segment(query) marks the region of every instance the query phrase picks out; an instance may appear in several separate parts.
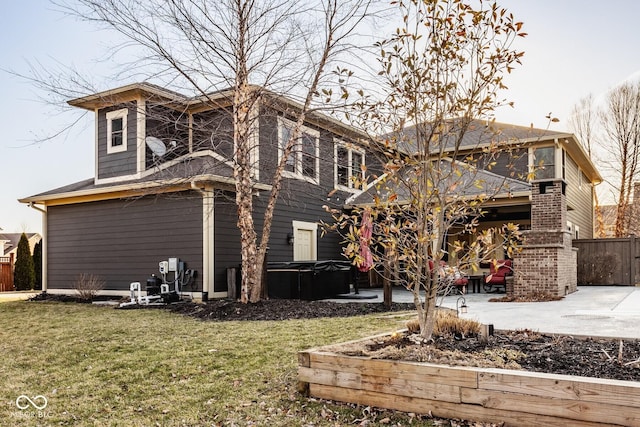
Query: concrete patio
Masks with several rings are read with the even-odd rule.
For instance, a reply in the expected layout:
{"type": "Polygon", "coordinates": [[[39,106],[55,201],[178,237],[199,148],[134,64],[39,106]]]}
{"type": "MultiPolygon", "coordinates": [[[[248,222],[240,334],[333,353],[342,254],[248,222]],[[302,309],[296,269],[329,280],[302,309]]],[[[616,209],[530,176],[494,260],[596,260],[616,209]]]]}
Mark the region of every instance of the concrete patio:
{"type": "MultiPolygon", "coordinates": [[[[489,299],[501,297],[505,294],[469,293],[464,296],[468,311],[463,317],[477,320],[485,324],[493,324],[496,329],[529,329],[541,332],[596,336],[634,338],[640,339],[640,288],[619,286],[580,286],[578,290],[559,301],[518,303],[514,302],[489,302],[489,299]]],[[[373,298],[358,300],[364,302],[382,302],[382,289],[362,289],[359,294],[373,298]]],[[[412,294],[403,288],[393,288],[393,302],[413,302],[412,294]]],[[[455,310],[460,295],[439,298],[438,304],[455,310]]],[[[357,301],[350,299],[337,299],[331,301],[357,301]]]]}

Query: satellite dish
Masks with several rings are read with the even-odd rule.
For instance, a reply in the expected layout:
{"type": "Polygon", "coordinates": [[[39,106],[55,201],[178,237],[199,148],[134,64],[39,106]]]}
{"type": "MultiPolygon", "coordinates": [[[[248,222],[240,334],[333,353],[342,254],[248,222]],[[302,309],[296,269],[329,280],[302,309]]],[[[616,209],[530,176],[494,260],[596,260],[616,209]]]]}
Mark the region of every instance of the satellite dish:
{"type": "Polygon", "coordinates": [[[167,148],[160,138],[149,136],[145,138],[146,144],[155,156],[160,157],[164,156],[167,152],[167,148]]]}

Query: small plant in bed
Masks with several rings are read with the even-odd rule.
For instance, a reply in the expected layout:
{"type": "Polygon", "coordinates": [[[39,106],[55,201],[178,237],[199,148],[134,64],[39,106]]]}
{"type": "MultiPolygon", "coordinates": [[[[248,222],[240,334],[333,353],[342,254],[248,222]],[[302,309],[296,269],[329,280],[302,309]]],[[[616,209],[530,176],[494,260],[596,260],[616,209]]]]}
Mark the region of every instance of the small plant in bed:
{"type": "Polygon", "coordinates": [[[101,290],[103,290],[106,284],[105,280],[99,276],[92,274],[82,273],[77,276],[73,283],[73,287],[79,299],[88,302],[93,300],[101,290]]]}

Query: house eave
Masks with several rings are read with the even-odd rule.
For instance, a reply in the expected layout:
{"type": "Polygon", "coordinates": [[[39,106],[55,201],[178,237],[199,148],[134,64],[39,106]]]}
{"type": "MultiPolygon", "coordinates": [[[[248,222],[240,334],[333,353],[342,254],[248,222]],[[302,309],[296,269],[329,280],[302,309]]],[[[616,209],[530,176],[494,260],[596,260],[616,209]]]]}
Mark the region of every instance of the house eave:
{"type": "MultiPolygon", "coordinates": [[[[519,191],[517,192],[502,193],[491,196],[488,196],[484,194],[468,195],[459,197],[459,200],[474,200],[483,197],[488,199],[482,204],[487,207],[494,206],[513,206],[525,204],[529,204],[530,202],[531,191],[519,191]]],[[[358,208],[373,207],[377,205],[373,202],[368,203],[354,204],[352,203],[343,205],[343,209],[348,210],[358,208]]],[[[406,205],[410,203],[408,200],[397,200],[392,203],[392,205],[406,205]]]]}
{"type": "Polygon", "coordinates": [[[177,93],[146,83],[136,83],[100,92],[90,95],[70,100],[66,102],[72,106],[82,108],[91,111],[113,105],[118,102],[133,100],[143,95],[155,97],[167,101],[180,102],[184,102],[184,97],[177,93]]]}
{"type": "MultiPolygon", "coordinates": [[[[356,140],[364,146],[369,146],[370,136],[354,127],[347,124],[324,113],[318,109],[311,109],[306,118],[308,122],[324,128],[329,129],[333,132],[344,137],[356,140]]],[[[266,89],[261,89],[264,95],[272,99],[281,105],[296,111],[302,110],[303,104],[299,102],[283,96],[266,89]]],[[[278,105],[270,105],[283,112],[287,112],[285,108],[278,108],[278,105]]]]}
{"type": "MultiPolygon", "coordinates": [[[[18,199],[19,203],[30,204],[40,204],[49,206],[81,202],[140,196],[151,194],[159,194],[192,189],[211,184],[233,190],[236,182],[233,178],[209,174],[202,174],[184,178],[178,178],[168,179],[151,182],[129,183],[104,187],[36,196],[18,199]]],[[[253,187],[255,191],[270,191],[272,186],[267,184],[256,183],[253,187]]]]}

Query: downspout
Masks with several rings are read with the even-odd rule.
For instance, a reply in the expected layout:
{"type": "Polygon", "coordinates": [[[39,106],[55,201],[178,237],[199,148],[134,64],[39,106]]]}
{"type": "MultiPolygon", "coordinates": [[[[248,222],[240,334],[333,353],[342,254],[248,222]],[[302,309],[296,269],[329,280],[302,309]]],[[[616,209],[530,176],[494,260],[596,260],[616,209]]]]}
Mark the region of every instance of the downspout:
{"type": "Polygon", "coordinates": [[[48,239],[47,234],[47,213],[46,204],[43,208],[37,207],[33,201],[28,204],[29,207],[38,211],[43,214],[42,219],[42,280],[42,291],[45,292],[47,291],[47,277],[48,265],[47,260],[48,256],[47,243],[48,239]]]}

